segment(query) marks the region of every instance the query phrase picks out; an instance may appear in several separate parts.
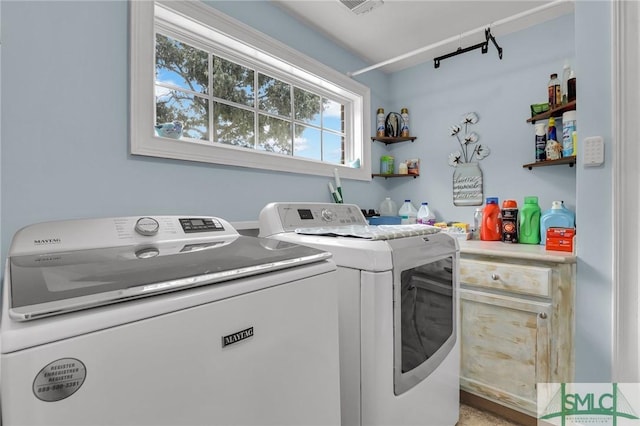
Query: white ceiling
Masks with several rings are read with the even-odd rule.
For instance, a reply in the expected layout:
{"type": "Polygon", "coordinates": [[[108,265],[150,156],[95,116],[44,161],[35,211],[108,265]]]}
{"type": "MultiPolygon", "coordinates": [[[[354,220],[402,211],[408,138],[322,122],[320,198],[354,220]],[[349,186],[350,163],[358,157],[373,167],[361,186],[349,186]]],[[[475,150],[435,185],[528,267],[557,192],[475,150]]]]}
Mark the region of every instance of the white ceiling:
{"type": "MultiPolygon", "coordinates": [[[[484,28],[491,27],[491,31],[500,46],[500,36],[511,33],[573,11],[573,1],[554,1],[502,0],[496,1],[470,0],[384,0],[383,4],[363,14],[356,14],[337,0],[272,0],[275,4],[307,25],[320,31],[363,60],[369,65],[374,65],[451,38],[456,40],[394,63],[378,67],[385,72],[394,72],[454,51],[459,47],[464,48],[485,41],[484,28]],[[541,11],[511,21],[507,18],[550,3],[554,5],[541,11]],[[461,39],[461,34],[470,33],[461,39]]],[[[490,42],[488,54],[498,56],[495,48],[490,42]]],[[[444,60],[441,66],[447,65],[444,60]]],[[[355,72],[362,70],[349,70],[355,72]]]]}

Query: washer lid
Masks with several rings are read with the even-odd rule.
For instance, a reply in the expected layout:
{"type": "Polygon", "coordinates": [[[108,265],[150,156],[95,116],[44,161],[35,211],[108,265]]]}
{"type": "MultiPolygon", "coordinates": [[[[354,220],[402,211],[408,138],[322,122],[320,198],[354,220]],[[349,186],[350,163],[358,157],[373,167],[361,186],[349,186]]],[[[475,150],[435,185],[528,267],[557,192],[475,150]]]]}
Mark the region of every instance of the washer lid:
{"type": "Polygon", "coordinates": [[[328,252],[287,242],[243,236],[236,236],[231,238],[192,242],[175,242],[62,252],[44,254],[13,256],[8,260],[10,279],[10,316],[19,321],[33,319],[197,286],[206,285],[321,261],[332,257],[328,252]]]}

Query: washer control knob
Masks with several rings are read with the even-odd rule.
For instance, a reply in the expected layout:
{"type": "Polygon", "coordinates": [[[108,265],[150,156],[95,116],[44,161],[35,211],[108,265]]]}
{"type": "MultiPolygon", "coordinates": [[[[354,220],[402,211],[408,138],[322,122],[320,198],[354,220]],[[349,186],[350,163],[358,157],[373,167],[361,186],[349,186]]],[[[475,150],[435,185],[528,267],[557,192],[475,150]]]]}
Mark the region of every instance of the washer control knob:
{"type": "Polygon", "coordinates": [[[321,214],[322,219],[327,222],[330,222],[334,220],[336,215],[332,210],[326,209],[322,209],[321,214]]]}
{"type": "Polygon", "coordinates": [[[156,235],[159,229],[159,223],[155,219],[148,217],[143,217],[138,219],[135,226],[135,231],[139,234],[145,236],[151,236],[156,235]]]}

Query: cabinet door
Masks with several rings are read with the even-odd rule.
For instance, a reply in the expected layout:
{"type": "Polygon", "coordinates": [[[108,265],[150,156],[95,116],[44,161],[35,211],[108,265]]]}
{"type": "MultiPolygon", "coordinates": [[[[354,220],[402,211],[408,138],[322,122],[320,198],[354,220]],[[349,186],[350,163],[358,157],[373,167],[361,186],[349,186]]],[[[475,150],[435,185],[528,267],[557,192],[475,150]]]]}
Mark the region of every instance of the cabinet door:
{"type": "Polygon", "coordinates": [[[551,316],[551,303],[535,301],[465,289],[461,289],[461,388],[467,391],[534,416],[536,415],[536,383],[550,381],[550,353],[549,324],[551,316]]]}

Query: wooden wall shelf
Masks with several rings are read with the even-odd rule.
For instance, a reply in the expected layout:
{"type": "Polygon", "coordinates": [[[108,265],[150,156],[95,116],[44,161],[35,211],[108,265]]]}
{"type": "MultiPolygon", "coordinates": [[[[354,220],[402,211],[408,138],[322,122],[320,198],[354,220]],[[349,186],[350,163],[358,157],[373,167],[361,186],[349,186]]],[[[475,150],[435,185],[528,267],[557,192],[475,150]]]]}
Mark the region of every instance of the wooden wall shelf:
{"type": "Polygon", "coordinates": [[[572,168],[576,162],[576,156],[571,156],[569,157],[561,158],[557,160],[549,160],[531,163],[523,165],[523,168],[527,168],[531,170],[534,168],[541,167],[567,164],[572,168]]]}
{"type": "Polygon", "coordinates": [[[406,177],[413,177],[414,179],[418,177],[420,175],[416,174],[372,174],[372,177],[384,177],[385,179],[389,178],[406,177]]]}
{"type": "Polygon", "coordinates": [[[372,142],[373,141],[378,141],[384,143],[385,145],[409,141],[413,142],[417,137],[413,136],[409,136],[407,137],[371,137],[372,142]]]}
{"type": "Polygon", "coordinates": [[[576,100],[573,101],[559,107],[551,109],[550,110],[527,119],[527,122],[534,123],[539,120],[543,120],[547,119],[551,117],[560,117],[565,112],[569,111],[576,110],[576,100]]]}

